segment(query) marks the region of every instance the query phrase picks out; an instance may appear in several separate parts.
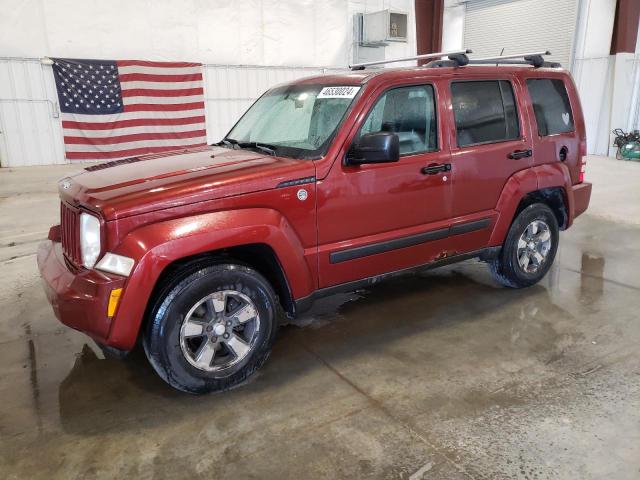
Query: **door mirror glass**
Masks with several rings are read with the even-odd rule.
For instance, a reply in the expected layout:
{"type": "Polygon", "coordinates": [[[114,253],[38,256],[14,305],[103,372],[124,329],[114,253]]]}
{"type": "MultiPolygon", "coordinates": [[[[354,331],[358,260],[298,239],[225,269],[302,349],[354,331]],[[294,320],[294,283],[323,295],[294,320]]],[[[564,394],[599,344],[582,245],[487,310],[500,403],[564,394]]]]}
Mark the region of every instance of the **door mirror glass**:
{"type": "Polygon", "coordinates": [[[357,144],[352,145],[346,157],[346,165],[356,165],[374,163],[382,163],[397,162],[400,157],[399,138],[397,134],[389,132],[379,132],[366,134],[361,136],[357,144]]]}

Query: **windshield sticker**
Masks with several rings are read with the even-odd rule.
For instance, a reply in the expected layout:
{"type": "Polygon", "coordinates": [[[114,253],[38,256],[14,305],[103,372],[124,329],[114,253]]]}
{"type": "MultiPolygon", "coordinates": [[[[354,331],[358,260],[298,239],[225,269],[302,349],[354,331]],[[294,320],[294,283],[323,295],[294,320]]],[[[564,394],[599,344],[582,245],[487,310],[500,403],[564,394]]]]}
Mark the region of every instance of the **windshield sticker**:
{"type": "Polygon", "coordinates": [[[317,99],[334,98],[354,98],[360,89],[360,86],[333,86],[329,87],[324,87],[317,96],[317,99]]]}

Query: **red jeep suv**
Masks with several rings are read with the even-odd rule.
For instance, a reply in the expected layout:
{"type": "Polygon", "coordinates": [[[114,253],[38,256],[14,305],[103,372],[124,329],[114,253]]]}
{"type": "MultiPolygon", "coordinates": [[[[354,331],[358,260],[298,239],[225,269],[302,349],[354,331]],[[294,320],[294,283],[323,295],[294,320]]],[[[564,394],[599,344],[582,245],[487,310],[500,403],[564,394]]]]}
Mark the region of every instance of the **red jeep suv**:
{"type": "Polygon", "coordinates": [[[584,119],[575,86],[567,71],[526,56],[523,65],[475,65],[463,55],[414,68],[367,70],[309,78],[274,87],[258,99],[219,144],[204,148],[138,157],[91,166],[60,182],[61,223],[50,229],[49,239],[39,247],[38,264],[48,298],[59,321],[90,336],[104,348],[126,353],[140,339],[151,364],[164,380],[177,389],[193,393],[224,390],[244,382],[266,361],[279,323],[306,310],[317,297],[370,285],[388,276],[418,268],[431,268],[475,257],[487,262],[497,282],[516,289],[535,284],[549,271],[559,244],[559,230],[567,229],[589,204],[591,184],[583,182],[586,148],[584,119]]]}

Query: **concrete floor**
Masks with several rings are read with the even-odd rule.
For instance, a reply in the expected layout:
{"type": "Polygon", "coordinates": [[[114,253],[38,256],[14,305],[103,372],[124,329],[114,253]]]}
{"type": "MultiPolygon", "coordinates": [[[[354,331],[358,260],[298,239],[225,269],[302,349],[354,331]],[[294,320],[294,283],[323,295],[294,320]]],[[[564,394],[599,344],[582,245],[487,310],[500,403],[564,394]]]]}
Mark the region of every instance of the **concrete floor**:
{"type": "Polygon", "coordinates": [[[517,291],[496,287],[483,264],[474,261],[419,275],[396,279],[359,293],[328,298],[297,326],[283,327],[269,362],[247,386],[219,395],[193,397],[171,390],[153,372],[139,352],[125,361],[106,360],[88,338],[57,323],[41,290],[35,264],[34,249],[59,214],[54,181],[77,166],[0,171],[0,445],[0,478],[222,478],[305,479],[309,478],[504,479],[635,479],[640,478],[640,268],[640,165],[592,157],[588,174],[595,183],[593,206],[563,237],[555,267],[539,286],[517,291]]]}

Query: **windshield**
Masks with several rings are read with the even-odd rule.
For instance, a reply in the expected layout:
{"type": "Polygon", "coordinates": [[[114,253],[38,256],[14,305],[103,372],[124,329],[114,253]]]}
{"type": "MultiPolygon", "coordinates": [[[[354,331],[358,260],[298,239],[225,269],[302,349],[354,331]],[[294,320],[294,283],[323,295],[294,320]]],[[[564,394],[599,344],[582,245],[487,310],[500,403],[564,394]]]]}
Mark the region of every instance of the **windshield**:
{"type": "Polygon", "coordinates": [[[271,89],[255,102],[229,133],[223,142],[234,147],[255,148],[278,155],[299,158],[314,158],[325,154],[330,141],[346,112],[361,87],[355,86],[292,85],[271,89]]]}

